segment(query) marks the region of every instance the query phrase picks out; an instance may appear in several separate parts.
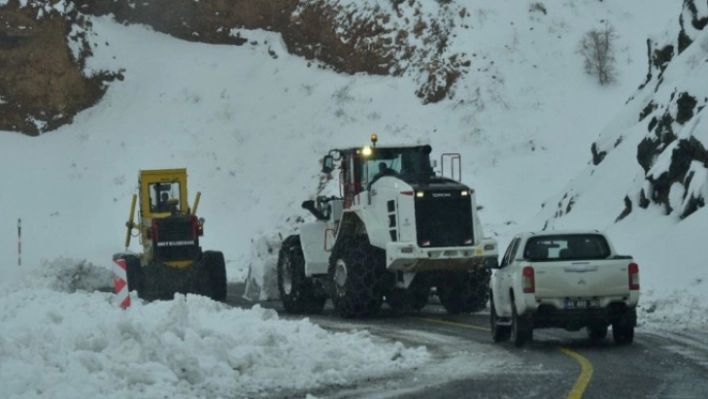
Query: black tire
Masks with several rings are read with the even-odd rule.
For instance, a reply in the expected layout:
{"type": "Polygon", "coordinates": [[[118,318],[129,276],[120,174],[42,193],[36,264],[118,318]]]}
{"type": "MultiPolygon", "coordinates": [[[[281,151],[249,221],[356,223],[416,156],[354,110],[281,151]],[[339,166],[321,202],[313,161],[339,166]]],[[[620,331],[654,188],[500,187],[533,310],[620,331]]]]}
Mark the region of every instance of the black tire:
{"type": "Polygon", "coordinates": [[[468,274],[467,279],[468,296],[467,296],[465,301],[466,305],[465,311],[468,312],[475,313],[486,309],[488,303],[490,298],[489,294],[491,273],[491,269],[481,268],[468,274]]]}
{"type": "Polygon", "coordinates": [[[592,341],[601,341],[605,339],[608,333],[608,325],[591,325],[586,327],[588,338],[592,341]]]}
{"type": "Polygon", "coordinates": [[[501,326],[497,324],[499,318],[496,312],[492,295],[490,295],[490,328],[492,337],[494,342],[504,342],[509,340],[511,336],[511,328],[508,326],[501,326]]]}
{"type": "Polygon", "coordinates": [[[339,238],[331,254],[328,275],[331,286],[331,295],[334,306],[342,317],[349,318],[374,316],[382,306],[383,294],[386,288],[385,252],[378,248],[371,246],[367,236],[345,236],[339,238]]]}
{"type": "Polygon", "coordinates": [[[427,305],[429,294],[429,288],[427,291],[396,288],[388,290],[385,296],[386,298],[386,303],[395,311],[403,313],[406,312],[417,312],[427,305]]]}
{"type": "Polygon", "coordinates": [[[410,306],[413,311],[419,311],[423,309],[428,303],[429,298],[430,294],[430,288],[424,291],[414,291],[410,292],[409,302],[410,306]]]}
{"type": "Polygon", "coordinates": [[[219,251],[205,251],[203,254],[203,264],[207,276],[206,283],[206,290],[209,291],[202,294],[216,301],[225,301],[227,296],[227,279],[224,255],[219,251]]]}
{"type": "Polygon", "coordinates": [[[489,297],[489,281],[491,274],[489,270],[485,269],[479,269],[472,272],[452,272],[443,274],[443,280],[438,287],[438,295],[441,303],[449,314],[454,314],[478,312],[486,308],[489,297]]]}
{"type": "Polygon", "coordinates": [[[286,312],[294,314],[300,314],[309,313],[314,314],[319,313],[323,310],[327,297],[316,295],[312,280],[307,278],[305,274],[305,264],[304,255],[301,246],[300,237],[294,235],[286,238],[282,244],[279,253],[277,268],[277,278],[280,297],[286,312]]]}
{"type": "Polygon", "coordinates": [[[125,260],[127,285],[129,291],[136,291],[141,299],[144,290],[142,287],[143,283],[143,274],[141,262],[137,256],[129,254],[120,253],[113,256],[113,260],[121,259],[125,260]]]}
{"type": "Polygon", "coordinates": [[[533,329],[527,317],[519,316],[517,312],[515,304],[513,302],[513,296],[512,298],[512,314],[511,339],[516,347],[520,347],[524,346],[527,342],[531,341],[533,337],[533,329]]]}
{"type": "Polygon", "coordinates": [[[633,343],[634,335],[634,326],[628,323],[621,321],[615,322],[612,326],[612,330],[614,342],[618,345],[628,345],[633,343]]]}

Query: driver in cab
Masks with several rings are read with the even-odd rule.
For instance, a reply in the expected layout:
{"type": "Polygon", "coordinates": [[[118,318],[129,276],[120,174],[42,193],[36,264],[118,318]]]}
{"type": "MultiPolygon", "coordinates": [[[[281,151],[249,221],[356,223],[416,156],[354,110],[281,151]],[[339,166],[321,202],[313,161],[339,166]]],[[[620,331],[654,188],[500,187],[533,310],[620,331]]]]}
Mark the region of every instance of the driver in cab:
{"type": "Polygon", "coordinates": [[[369,190],[370,190],[373,183],[377,181],[379,179],[384,176],[394,176],[396,175],[396,171],[392,169],[387,166],[386,162],[380,162],[378,165],[378,169],[379,169],[378,173],[376,173],[372,179],[369,184],[369,190]]]}

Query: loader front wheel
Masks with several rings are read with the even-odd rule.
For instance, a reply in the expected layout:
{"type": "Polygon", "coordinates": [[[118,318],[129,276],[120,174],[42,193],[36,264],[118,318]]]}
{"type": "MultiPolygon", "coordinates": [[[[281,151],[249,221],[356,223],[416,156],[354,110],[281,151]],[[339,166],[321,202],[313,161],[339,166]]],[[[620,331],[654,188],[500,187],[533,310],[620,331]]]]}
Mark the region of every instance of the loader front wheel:
{"type": "Polygon", "coordinates": [[[205,251],[203,254],[203,260],[207,275],[208,284],[206,284],[209,291],[203,294],[216,301],[225,301],[227,294],[227,282],[226,275],[225,260],[222,252],[218,251],[205,251]]]}
{"type": "Polygon", "coordinates": [[[285,239],[282,245],[279,253],[277,269],[278,287],[282,303],[286,312],[295,314],[310,313],[320,313],[322,310],[326,301],[326,297],[316,294],[312,281],[305,274],[305,263],[303,251],[301,246],[300,237],[293,235],[285,239]]]}
{"type": "Polygon", "coordinates": [[[331,254],[328,274],[332,289],[331,295],[335,307],[342,317],[348,318],[359,317],[366,317],[375,315],[381,307],[383,299],[383,294],[386,288],[385,280],[385,252],[381,249],[370,245],[367,236],[347,236],[339,238],[331,254]]]}

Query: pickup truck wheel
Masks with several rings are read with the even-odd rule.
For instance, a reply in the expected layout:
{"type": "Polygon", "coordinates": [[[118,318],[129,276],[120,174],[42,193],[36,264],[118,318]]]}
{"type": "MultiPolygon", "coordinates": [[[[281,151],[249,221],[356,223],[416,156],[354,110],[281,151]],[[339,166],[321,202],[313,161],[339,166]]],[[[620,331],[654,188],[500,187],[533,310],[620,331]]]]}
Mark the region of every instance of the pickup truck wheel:
{"type": "Polygon", "coordinates": [[[515,304],[512,304],[512,315],[511,338],[514,343],[515,347],[520,347],[524,346],[527,342],[531,341],[533,336],[533,329],[528,319],[528,318],[518,315],[515,304]]]}
{"type": "Polygon", "coordinates": [[[326,297],[315,295],[315,291],[311,279],[306,278],[304,267],[305,262],[299,236],[289,236],[282,244],[279,254],[277,268],[277,277],[278,287],[282,303],[286,312],[294,314],[311,313],[320,313],[322,310],[326,301],[326,297]]]}
{"type": "Polygon", "coordinates": [[[376,314],[380,308],[383,300],[383,294],[386,286],[385,279],[385,252],[379,248],[371,246],[366,235],[354,237],[346,236],[337,240],[330,259],[328,274],[332,289],[331,297],[334,305],[342,317],[348,318],[359,317],[368,317],[376,314]]]}
{"type": "Polygon", "coordinates": [[[612,326],[613,339],[617,345],[628,345],[633,342],[634,334],[634,326],[621,322],[615,322],[612,326]]]}
{"type": "Polygon", "coordinates": [[[600,341],[606,338],[608,331],[608,326],[604,325],[605,326],[587,326],[586,328],[589,339],[593,341],[600,341]]]}
{"type": "Polygon", "coordinates": [[[497,324],[499,318],[496,312],[492,295],[490,295],[490,328],[492,337],[494,342],[504,342],[509,340],[511,335],[511,329],[507,326],[501,326],[497,324]]]}

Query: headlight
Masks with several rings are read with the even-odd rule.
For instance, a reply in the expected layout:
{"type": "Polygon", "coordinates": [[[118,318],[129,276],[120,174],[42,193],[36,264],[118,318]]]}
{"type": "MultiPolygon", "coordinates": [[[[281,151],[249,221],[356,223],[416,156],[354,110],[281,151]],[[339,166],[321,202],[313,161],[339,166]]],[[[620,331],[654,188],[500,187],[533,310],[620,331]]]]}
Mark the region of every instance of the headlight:
{"type": "Polygon", "coordinates": [[[419,198],[423,198],[424,196],[424,192],[422,191],[417,191],[416,193],[416,197],[419,198]]]}
{"type": "Polygon", "coordinates": [[[364,146],[362,149],[362,155],[365,157],[369,157],[372,153],[372,148],[369,146],[364,146]]]}
{"type": "Polygon", "coordinates": [[[462,191],[461,192],[461,196],[467,196],[469,195],[469,191],[468,190],[464,190],[462,191]]]}

